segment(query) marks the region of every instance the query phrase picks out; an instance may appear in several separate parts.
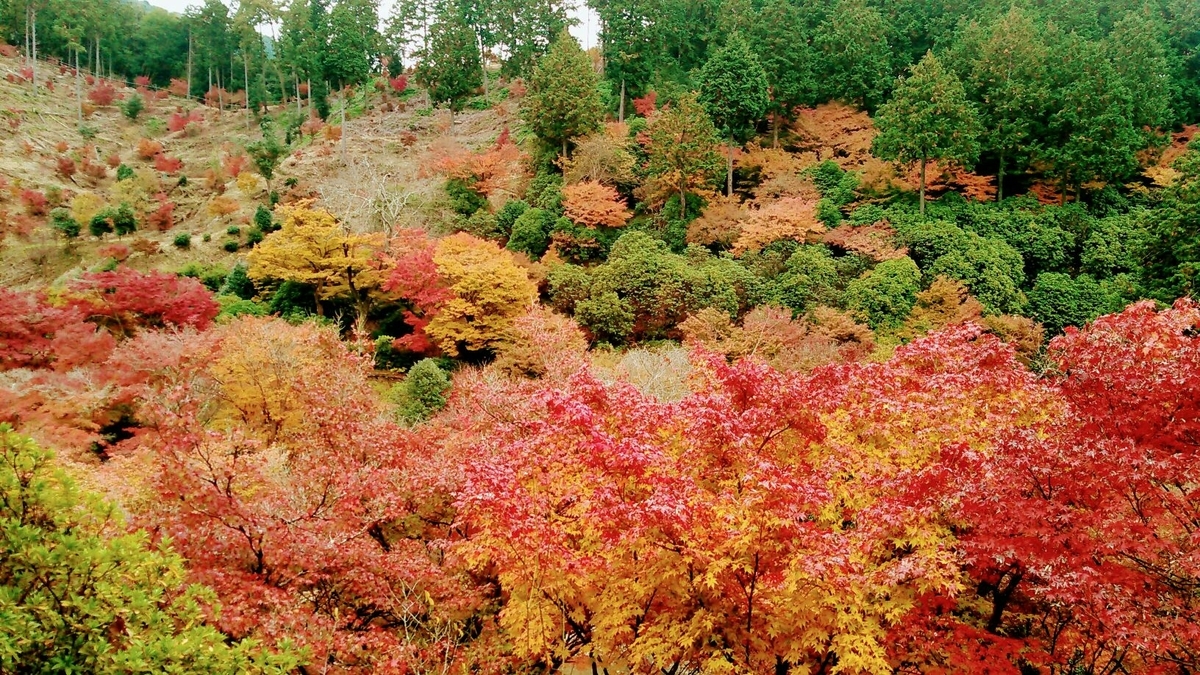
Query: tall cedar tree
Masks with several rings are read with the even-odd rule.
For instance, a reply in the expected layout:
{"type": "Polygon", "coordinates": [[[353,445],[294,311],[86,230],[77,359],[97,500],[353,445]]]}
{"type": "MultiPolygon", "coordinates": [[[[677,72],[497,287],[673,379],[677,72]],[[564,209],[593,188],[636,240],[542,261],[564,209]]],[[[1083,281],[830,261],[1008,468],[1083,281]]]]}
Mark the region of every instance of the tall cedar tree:
{"type": "Polygon", "coordinates": [[[330,29],[330,39],[325,52],[325,75],[340,88],[364,83],[370,75],[372,63],[378,58],[381,42],[377,27],[379,22],[377,4],[374,0],[339,0],[329,15],[330,29]]]}
{"type": "Polygon", "coordinates": [[[887,38],[888,24],[878,11],[861,0],[841,0],[826,13],[825,18],[814,34],[813,45],[819,56],[819,80],[822,84],[821,95],[823,99],[860,103],[869,111],[874,110],[884,99],[892,77],[891,52],[887,38]]]}
{"type": "Polygon", "coordinates": [[[799,106],[817,102],[817,81],[814,70],[817,57],[807,36],[808,30],[804,15],[799,8],[789,0],[767,0],[758,14],[758,20],[749,25],[747,38],[751,49],[756,55],[766,75],[769,91],[769,111],[772,117],[773,147],[777,147],[780,128],[783,122],[792,117],[792,111],[799,106]]]}
{"type": "Polygon", "coordinates": [[[1045,108],[1047,96],[1046,79],[1047,49],[1038,29],[1028,15],[1015,7],[986,27],[973,24],[964,31],[963,46],[966,53],[958,60],[968,62],[965,75],[965,86],[978,107],[984,132],[981,137],[982,150],[994,155],[997,162],[997,200],[1003,199],[1004,179],[1009,162],[1027,159],[1032,150],[1040,114],[1045,108]]]}
{"type": "Polygon", "coordinates": [[[1143,14],[1130,12],[1116,24],[1105,40],[1107,56],[1130,92],[1132,104],[1131,114],[1133,126],[1138,129],[1146,128],[1153,133],[1169,125],[1174,116],[1172,112],[1173,84],[1170,71],[1170,63],[1162,26],[1143,14]]]}
{"type": "Polygon", "coordinates": [[[967,99],[962,84],[954,74],[944,69],[938,59],[930,51],[921,61],[910,69],[910,76],[899,81],[894,97],[880,108],[877,123],[881,131],[874,141],[874,151],[883,159],[920,162],[920,212],[924,216],[925,206],[926,166],[929,160],[948,160],[970,165],[977,158],[979,150],[978,138],[981,132],[980,123],[975,109],[967,99]]]}
{"type": "Polygon", "coordinates": [[[693,189],[710,185],[720,161],[717,151],[718,139],[711,119],[691,92],[683,96],[675,103],[653,117],[649,123],[648,168],[651,175],[664,180],[669,180],[677,187],[680,200],[680,219],[686,219],[686,193],[693,189]]]}
{"type": "Polygon", "coordinates": [[[447,103],[452,111],[461,110],[466,99],[482,85],[482,61],[475,33],[460,14],[448,13],[432,26],[429,46],[415,72],[417,80],[428,89],[431,100],[435,103],[447,103]]]}
{"type": "Polygon", "coordinates": [[[1056,98],[1050,120],[1046,156],[1053,166],[1051,173],[1060,180],[1061,200],[1065,202],[1068,189],[1075,188],[1078,200],[1078,188],[1088,182],[1121,180],[1137,169],[1136,151],[1141,147],[1141,136],[1133,124],[1134,104],[1130,90],[1115,68],[1106,58],[1098,44],[1086,42],[1072,34],[1059,39],[1052,52],[1051,63],[1055,64],[1051,77],[1056,98]]]}
{"type": "Polygon", "coordinates": [[[729,142],[727,158],[726,185],[727,197],[732,195],[733,152],[735,143],[741,144],[753,134],[756,122],[765,114],[768,103],[768,85],[766,75],[761,65],[739,34],[734,33],[722,48],[716,51],[702,69],[700,100],[718,130],[729,142]]]}
{"type": "Polygon", "coordinates": [[[597,76],[587,55],[569,33],[564,30],[534,70],[524,104],[523,114],[532,131],[550,147],[561,146],[563,155],[567,154],[569,140],[598,130],[603,120],[604,112],[597,76]]]}
{"type": "Polygon", "coordinates": [[[605,75],[619,96],[619,121],[624,121],[627,98],[642,96],[647,90],[654,76],[662,49],[659,36],[654,24],[656,9],[652,0],[595,0],[591,3],[599,15],[601,22],[600,38],[605,56],[605,75]]]}

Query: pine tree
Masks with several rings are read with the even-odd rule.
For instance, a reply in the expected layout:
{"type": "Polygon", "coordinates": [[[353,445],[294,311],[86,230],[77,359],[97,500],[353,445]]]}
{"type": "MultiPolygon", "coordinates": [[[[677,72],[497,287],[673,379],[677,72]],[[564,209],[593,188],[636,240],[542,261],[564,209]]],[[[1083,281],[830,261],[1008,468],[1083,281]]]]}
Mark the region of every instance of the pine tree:
{"type": "Polygon", "coordinates": [[[962,84],[954,74],[944,69],[938,59],[930,52],[910,69],[910,76],[900,80],[892,99],[881,107],[877,118],[880,134],[875,138],[874,151],[883,159],[920,162],[920,211],[923,216],[925,206],[926,166],[929,160],[948,160],[966,164],[974,163],[979,151],[978,139],[981,129],[977,113],[966,97],[962,84]]]}
{"type": "Polygon", "coordinates": [[[529,90],[524,103],[523,115],[535,135],[552,147],[561,145],[563,156],[567,154],[569,139],[587,134],[600,128],[604,113],[597,76],[587,55],[569,33],[563,31],[544,58],[538,64],[530,80],[529,90]]]}
{"type": "Polygon", "coordinates": [[[365,83],[370,74],[372,64],[378,56],[382,40],[378,32],[378,13],[375,0],[340,0],[329,14],[330,32],[329,44],[325,52],[325,76],[340,88],[365,83]]]}
{"type": "Polygon", "coordinates": [[[766,111],[768,100],[768,86],[765,72],[758,60],[751,52],[739,34],[735,33],[707,62],[701,72],[701,90],[699,99],[719,132],[729,141],[726,188],[728,197],[732,195],[732,169],[733,145],[742,143],[753,134],[755,124],[766,111]]]}
{"type": "Polygon", "coordinates": [[[482,72],[481,57],[474,32],[459,13],[449,13],[440,18],[431,28],[429,47],[424,53],[415,73],[418,81],[429,90],[430,99],[435,103],[447,103],[452,111],[460,110],[466,99],[482,85],[482,72]]]}

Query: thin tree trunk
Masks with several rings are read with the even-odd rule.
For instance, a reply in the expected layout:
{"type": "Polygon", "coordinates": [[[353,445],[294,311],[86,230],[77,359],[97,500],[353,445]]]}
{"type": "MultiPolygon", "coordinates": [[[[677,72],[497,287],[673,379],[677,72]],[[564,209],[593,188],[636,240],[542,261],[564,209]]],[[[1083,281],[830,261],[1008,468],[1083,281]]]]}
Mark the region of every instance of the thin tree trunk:
{"type": "Polygon", "coordinates": [[[920,204],[919,211],[922,218],[925,214],[926,175],[927,157],[923,154],[921,159],[920,170],[920,204]]]}
{"type": "Polygon", "coordinates": [[[779,145],[779,131],[781,124],[781,115],[777,112],[772,115],[773,145],[773,149],[778,149],[779,145]]]}
{"type": "Polygon", "coordinates": [[[347,160],[346,150],[347,138],[348,135],[346,125],[346,106],[345,89],[343,88],[340,93],[341,110],[340,115],[341,134],[340,137],[340,151],[342,164],[345,164],[347,160]]]}
{"type": "Polygon", "coordinates": [[[243,53],[245,101],[245,113],[247,129],[249,130],[251,126],[250,121],[250,102],[249,95],[248,72],[248,60],[243,53]]]}
{"type": "Polygon", "coordinates": [[[679,186],[680,206],[680,220],[686,219],[686,199],[685,186],[682,179],[679,186]]]}
{"type": "Polygon", "coordinates": [[[1005,154],[1002,150],[999,155],[999,159],[997,179],[997,196],[996,201],[999,202],[1003,200],[1003,182],[1005,174],[1005,154]]]}
{"type": "Polygon", "coordinates": [[[1065,206],[1067,199],[1067,180],[1065,175],[1060,182],[1060,206],[1065,206]]]}
{"type": "Polygon", "coordinates": [[[562,141],[562,157],[565,159],[567,156],[568,146],[568,142],[565,137],[562,141]]]}
{"type": "Polygon", "coordinates": [[[483,87],[485,99],[490,99],[489,88],[489,81],[483,42],[482,37],[479,37],[480,54],[481,60],[480,62],[483,80],[483,87]]]}
{"type": "Polygon", "coordinates": [[[733,179],[733,160],[734,148],[732,139],[731,138],[727,156],[727,179],[726,183],[727,191],[727,197],[732,197],[733,179]]]}
{"type": "Polygon", "coordinates": [[[626,80],[622,77],[619,108],[619,122],[624,123],[625,113],[626,85],[626,80]]]}
{"type": "Polygon", "coordinates": [[[298,75],[295,75],[295,83],[296,99],[297,115],[299,118],[302,114],[302,101],[300,93],[299,84],[299,80],[298,75]]]}
{"type": "Polygon", "coordinates": [[[218,97],[218,108],[223,112],[224,108],[223,99],[224,89],[222,85],[222,74],[218,66],[217,73],[217,82],[216,82],[218,97]]]}
{"type": "Polygon", "coordinates": [[[307,80],[307,87],[308,87],[306,96],[309,112],[310,119],[313,115],[312,97],[311,76],[307,80]]]}
{"type": "Polygon", "coordinates": [[[187,87],[186,98],[190,99],[192,90],[193,55],[193,38],[190,28],[189,30],[188,54],[187,77],[187,87]]]}
{"type": "Polygon", "coordinates": [[[83,123],[83,116],[80,67],[79,58],[79,50],[75,48],[75,90],[77,106],[77,117],[79,126],[82,127],[83,123]]]}
{"type": "Polygon", "coordinates": [[[35,95],[38,93],[37,68],[37,36],[36,13],[36,9],[32,9],[31,33],[32,41],[32,47],[33,57],[31,62],[33,91],[35,95]]]}

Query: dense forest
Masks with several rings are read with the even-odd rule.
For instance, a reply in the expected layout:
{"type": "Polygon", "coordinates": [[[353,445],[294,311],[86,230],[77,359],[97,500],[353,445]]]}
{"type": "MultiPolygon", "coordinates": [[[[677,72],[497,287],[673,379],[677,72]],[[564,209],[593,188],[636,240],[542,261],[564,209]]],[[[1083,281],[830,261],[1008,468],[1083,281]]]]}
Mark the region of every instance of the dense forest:
{"type": "Polygon", "coordinates": [[[382,14],[378,0],[206,0],[180,15],[128,0],[0,0],[0,673],[586,674],[1189,675],[1200,671],[1200,6],[1192,0],[693,0],[591,0],[600,43],[586,51],[569,32],[577,7],[547,0],[399,0],[382,14]]]}

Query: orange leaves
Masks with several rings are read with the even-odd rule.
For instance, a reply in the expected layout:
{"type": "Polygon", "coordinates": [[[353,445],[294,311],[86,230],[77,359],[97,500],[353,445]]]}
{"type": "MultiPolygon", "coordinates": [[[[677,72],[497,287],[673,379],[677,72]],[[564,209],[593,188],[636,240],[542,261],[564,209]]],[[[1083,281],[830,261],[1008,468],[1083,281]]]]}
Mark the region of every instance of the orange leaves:
{"type": "Polygon", "coordinates": [[[828,232],[822,237],[822,241],[832,247],[863,255],[877,262],[900,258],[907,255],[907,249],[897,245],[896,231],[888,224],[884,222],[876,225],[860,226],[842,225],[828,232]]]}
{"type": "Polygon", "coordinates": [[[143,138],[139,140],[136,151],[138,157],[144,160],[151,160],[163,152],[163,147],[161,143],[148,138],[143,138]]]}
{"type": "Polygon", "coordinates": [[[164,153],[155,156],[154,161],[155,169],[166,174],[174,174],[179,172],[183,165],[182,159],[169,156],[164,153]]]}
{"type": "Polygon", "coordinates": [[[523,155],[518,147],[503,132],[496,145],[480,153],[472,153],[458,143],[446,140],[435,142],[430,149],[430,158],[428,164],[433,170],[448,177],[471,182],[473,189],[486,197],[497,193],[519,194],[519,183],[524,180],[523,155]]]}
{"type": "Polygon", "coordinates": [[[624,226],[632,215],[614,188],[592,181],[585,181],[563,187],[563,207],[566,217],[578,224],[594,228],[601,226],[615,228],[624,226]]]}
{"type": "Polygon", "coordinates": [[[784,198],[750,211],[742,223],[742,229],[734,243],[733,250],[735,255],[759,249],[771,242],[783,239],[791,239],[802,242],[812,240],[825,231],[825,227],[816,217],[816,202],[797,198],[784,198]]]}

